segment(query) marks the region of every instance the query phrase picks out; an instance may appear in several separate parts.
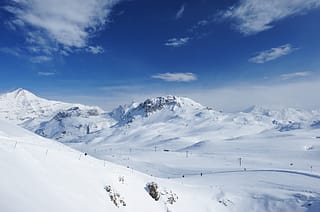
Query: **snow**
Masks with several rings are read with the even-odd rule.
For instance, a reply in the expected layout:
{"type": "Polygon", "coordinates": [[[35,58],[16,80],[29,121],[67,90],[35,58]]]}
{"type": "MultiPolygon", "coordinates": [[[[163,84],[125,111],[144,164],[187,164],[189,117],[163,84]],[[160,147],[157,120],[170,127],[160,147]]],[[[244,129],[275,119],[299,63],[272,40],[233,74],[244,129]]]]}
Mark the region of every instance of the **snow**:
{"type": "MultiPolygon", "coordinates": [[[[1,211],[148,211],[295,211],[320,211],[320,130],[317,124],[320,120],[319,111],[307,111],[290,108],[276,110],[255,106],[238,113],[223,113],[203,106],[187,98],[169,96],[150,99],[143,102],[120,107],[109,113],[99,110],[95,113],[92,107],[72,105],[49,110],[42,114],[32,113],[19,106],[20,102],[14,98],[5,99],[2,95],[3,101],[10,102],[13,111],[0,101],[0,114],[12,114],[11,118],[1,117],[5,121],[0,121],[0,165],[2,173],[0,180],[0,207],[1,211]],[[162,195],[159,201],[152,200],[146,189],[146,184],[154,181],[159,185],[162,195]],[[108,196],[117,192],[127,205],[116,207],[108,196]],[[21,123],[18,117],[33,117],[29,121],[21,123]],[[178,197],[172,205],[167,202],[168,197],[178,197]],[[41,129],[45,138],[41,137],[32,132],[41,129]],[[12,124],[18,124],[32,131],[26,130],[12,124]],[[107,192],[104,188],[111,185],[111,191],[107,192]],[[20,111],[17,116],[17,106],[20,111]],[[58,141],[47,139],[52,138],[58,141]]],[[[22,105],[31,105],[26,102],[22,105]]]]}
{"type": "MultiPolygon", "coordinates": [[[[0,124],[1,133],[0,144],[0,165],[2,172],[0,183],[0,205],[1,211],[31,211],[35,212],[39,211],[164,211],[165,207],[162,201],[155,202],[145,190],[146,183],[156,179],[132,170],[86,156],[59,143],[36,136],[20,128],[1,121],[0,124]],[[109,199],[108,195],[104,189],[105,185],[110,185],[123,196],[127,206],[118,209],[109,199]],[[124,182],[119,182],[119,176],[123,176],[124,182]]],[[[159,179],[160,182],[164,181],[159,179]]]]}
{"type": "Polygon", "coordinates": [[[59,111],[73,107],[79,107],[85,109],[94,109],[102,113],[102,109],[95,107],[83,106],[85,105],[67,103],[56,101],[48,100],[41,98],[26,90],[21,88],[8,93],[0,94],[0,118],[8,120],[15,123],[20,124],[24,122],[29,121],[36,117],[40,122],[49,117],[50,117],[59,111]]]}

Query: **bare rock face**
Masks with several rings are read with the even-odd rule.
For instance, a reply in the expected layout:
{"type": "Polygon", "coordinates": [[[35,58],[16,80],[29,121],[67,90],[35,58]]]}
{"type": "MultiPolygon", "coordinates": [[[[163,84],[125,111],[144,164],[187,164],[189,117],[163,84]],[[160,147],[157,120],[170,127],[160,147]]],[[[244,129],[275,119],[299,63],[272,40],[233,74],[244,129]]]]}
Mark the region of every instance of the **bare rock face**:
{"type": "Polygon", "coordinates": [[[148,183],[146,186],[148,192],[151,197],[156,201],[158,201],[160,198],[160,193],[158,189],[159,189],[158,186],[158,184],[154,182],[150,182],[152,183],[148,183]]]}

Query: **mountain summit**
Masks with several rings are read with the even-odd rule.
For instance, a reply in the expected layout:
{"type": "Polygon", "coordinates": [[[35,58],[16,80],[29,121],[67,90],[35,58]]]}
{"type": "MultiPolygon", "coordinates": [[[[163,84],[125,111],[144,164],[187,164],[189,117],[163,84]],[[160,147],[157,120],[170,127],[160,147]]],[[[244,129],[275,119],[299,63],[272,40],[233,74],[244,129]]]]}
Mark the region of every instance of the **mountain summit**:
{"type": "Polygon", "coordinates": [[[34,118],[49,117],[58,111],[67,109],[73,107],[77,106],[79,107],[86,108],[87,106],[76,104],[67,103],[56,101],[44,99],[39,97],[27,90],[20,88],[10,92],[0,95],[0,118],[12,121],[15,123],[19,124],[34,118]]]}
{"type": "Polygon", "coordinates": [[[198,103],[188,98],[169,95],[168,96],[164,96],[153,98],[147,99],[143,102],[139,103],[133,103],[128,106],[120,106],[111,112],[111,117],[118,120],[120,125],[126,124],[132,122],[135,118],[140,117],[147,117],[160,111],[162,112],[164,118],[165,114],[173,115],[181,114],[196,110],[205,109],[205,107],[198,103]]]}
{"type": "Polygon", "coordinates": [[[289,108],[278,110],[274,110],[262,107],[255,106],[241,112],[235,113],[225,113],[219,112],[204,106],[188,98],[170,95],[151,98],[139,103],[133,103],[129,105],[120,106],[108,114],[99,108],[48,100],[41,98],[26,90],[22,89],[18,89],[12,92],[0,95],[0,119],[4,119],[12,121],[44,137],[56,139],[61,142],[70,143],[84,142],[87,143],[94,139],[98,139],[102,143],[119,143],[138,138],[143,143],[147,141],[148,145],[168,139],[176,138],[175,148],[182,147],[187,143],[189,144],[206,137],[224,139],[251,134],[256,134],[268,130],[277,130],[281,132],[295,130],[305,128],[316,128],[320,119],[320,113],[306,111],[289,108]]]}

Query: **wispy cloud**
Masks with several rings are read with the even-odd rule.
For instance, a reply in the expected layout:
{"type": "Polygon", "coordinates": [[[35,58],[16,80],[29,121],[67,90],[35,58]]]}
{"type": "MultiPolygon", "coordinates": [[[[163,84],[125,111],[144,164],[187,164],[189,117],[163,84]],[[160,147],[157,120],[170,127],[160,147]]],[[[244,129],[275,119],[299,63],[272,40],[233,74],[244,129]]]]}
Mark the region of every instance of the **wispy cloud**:
{"type": "Polygon", "coordinates": [[[114,92],[115,91],[117,92],[122,91],[126,91],[126,92],[131,90],[132,92],[132,90],[141,88],[141,86],[133,85],[109,85],[107,86],[103,86],[98,88],[105,91],[110,91],[114,92]]]}
{"type": "Polygon", "coordinates": [[[103,47],[99,46],[88,46],[86,50],[86,51],[91,53],[94,54],[100,54],[104,53],[104,51],[103,47]]]}
{"type": "Polygon", "coordinates": [[[287,17],[292,16],[298,14],[303,14],[313,9],[320,7],[320,0],[255,0],[241,0],[236,4],[224,11],[220,12],[219,16],[223,19],[228,19],[234,21],[235,28],[245,35],[250,35],[258,33],[269,29],[273,27],[274,23],[287,17]]]}
{"type": "Polygon", "coordinates": [[[57,75],[56,74],[55,72],[38,72],[38,75],[41,76],[45,76],[45,77],[57,75]]]}
{"type": "Polygon", "coordinates": [[[189,42],[191,38],[189,37],[185,37],[181,38],[174,38],[168,39],[166,43],[164,44],[165,46],[176,47],[180,47],[185,45],[189,42]]]}
{"type": "Polygon", "coordinates": [[[13,55],[18,57],[21,56],[21,49],[19,48],[14,47],[12,48],[6,47],[2,47],[1,49],[0,47],[0,52],[7,54],[13,55]]]}
{"type": "MultiPolygon", "coordinates": [[[[114,5],[121,0],[88,0],[79,2],[79,0],[9,0],[9,5],[3,7],[14,16],[8,23],[12,29],[18,28],[24,30],[21,32],[26,32],[26,43],[35,51],[48,54],[57,53],[65,54],[73,52],[75,50],[86,50],[89,45],[90,38],[103,28],[106,23],[114,5]]],[[[92,53],[98,52],[93,50],[92,53]]]]}
{"type": "Polygon", "coordinates": [[[256,54],[257,55],[249,59],[249,62],[261,64],[266,62],[274,60],[278,58],[289,54],[298,49],[299,48],[293,48],[290,44],[286,44],[281,46],[269,49],[269,50],[262,51],[256,54]]]}
{"type": "Polygon", "coordinates": [[[185,10],[185,5],[183,5],[185,4],[181,5],[180,9],[178,10],[175,16],[176,19],[178,19],[182,18],[183,15],[185,10]]]}
{"type": "Polygon", "coordinates": [[[197,22],[191,27],[190,26],[189,32],[193,33],[196,32],[202,28],[207,26],[213,23],[214,23],[214,19],[212,17],[208,17],[208,18],[200,20],[197,22]]]}
{"type": "Polygon", "coordinates": [[[169,73],[161,73],[153,75],[152,78],[160,79],[165,81],[172,82],[188,82],[197,80],[197,76],[195,74],[191,73],[171,73],[167,72],[169,73]]]}
{"type": "Polygon", "coordinates": [[[52,58],[48,56],[34,56],[36,57],[31,57],[30,60],[32,63],[42,63],[47,62],[52,60],[52,58]]]}
{"type": "Polygon", "coordinates": [[[311,72],[305,71],[303,72],[297,72],[285,74],[280,75],[280,78],[283,80],[288,80],[292,79],[303,78],[307,77],[311,75],[311,72]]]}

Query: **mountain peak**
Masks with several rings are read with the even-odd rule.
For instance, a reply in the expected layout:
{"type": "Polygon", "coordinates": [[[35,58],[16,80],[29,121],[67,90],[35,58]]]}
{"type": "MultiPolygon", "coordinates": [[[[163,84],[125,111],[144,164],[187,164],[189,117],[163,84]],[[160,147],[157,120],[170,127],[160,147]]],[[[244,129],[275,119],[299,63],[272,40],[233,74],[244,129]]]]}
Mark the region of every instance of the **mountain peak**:
{"type": "Polygon", "coordinates": [[[30,98],[34,99],[35,98],[40,98],[38,97],[34,94],[31,92],[27,90],[22,88],[19,88],[11,92],[6,93],[7,97],[16,99],[21,98],[26,98],[30,99],[30,98]]]}
{"type": "Polygon", "coordinates": [[[166,111],[170,113],[183,113],[186,111],[191,111],[206,108],[198,103],[188,98],[171,95],[161,96],[153,98],[149,98],[144,101],[140,103],[135,103],[128,106],[120,106],[111,112],[111,116],[118,121],[120,125],[129,123],[133,121],[137,116],[143,117],[147,117],[156,112],[161,111],[166,111]]]}
{"type": "Polygon", "coordinates": [[[50,101],[39,97],[27,90],[22,88],[17,88],[19,89],[0,95],[0,118],[2,119],[11,120],[17,123],[21,123],[27,120],[31,120],[32,118],[41,116],[52,113],[57,110],[66,107],[64,103],[54,101],[50,101]]]}
{"type": "Polygon", "coordinates": [[[146,100],[138,106],[145,108],[147,110],[152,110],[150,111],[161,109],[164,107],[168,106],[171,107],[191,107],[202,108],[204,107],[200,104],[188,98],[171,95],[167,95],[169,96],[162,96],[149,99],[146,100]]]}

